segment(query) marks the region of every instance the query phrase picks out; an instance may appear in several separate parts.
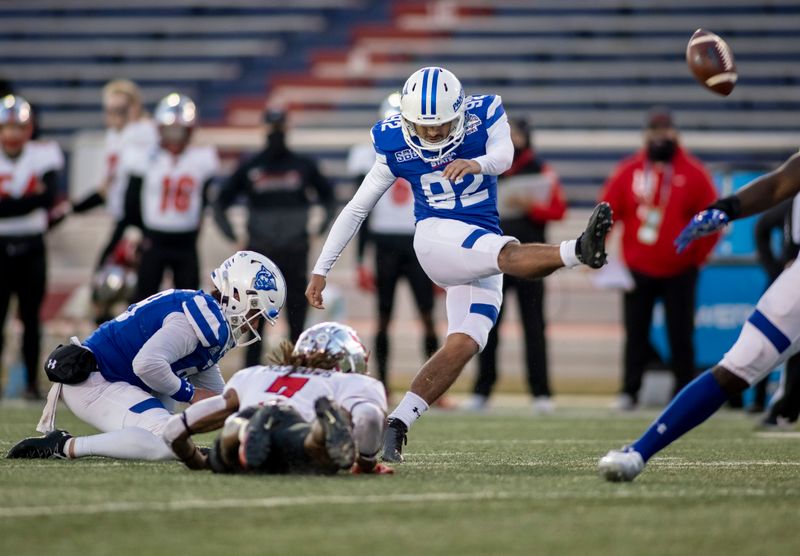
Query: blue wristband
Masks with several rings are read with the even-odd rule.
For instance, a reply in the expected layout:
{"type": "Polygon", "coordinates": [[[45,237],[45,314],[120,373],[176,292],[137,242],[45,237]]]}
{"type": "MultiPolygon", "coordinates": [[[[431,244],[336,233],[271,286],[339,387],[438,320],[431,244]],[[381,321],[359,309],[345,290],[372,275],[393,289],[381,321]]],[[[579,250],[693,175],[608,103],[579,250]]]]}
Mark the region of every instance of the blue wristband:
{"type": "Polygon", "coordinates": [[[180,402],[190,402],[193,397],[194,393],[194,387],[191,383],[184,379],[181,379],[181,387],[170,397],[173,399],[180,402]]]}

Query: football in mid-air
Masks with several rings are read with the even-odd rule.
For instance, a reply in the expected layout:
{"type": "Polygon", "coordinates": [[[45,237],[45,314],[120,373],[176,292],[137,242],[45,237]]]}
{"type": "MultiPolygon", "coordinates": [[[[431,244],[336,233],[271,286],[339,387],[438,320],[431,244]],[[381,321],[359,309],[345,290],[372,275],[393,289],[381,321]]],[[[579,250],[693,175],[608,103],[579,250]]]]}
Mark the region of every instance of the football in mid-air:
{"type": "Polygon", "coordinates": [[[703,29],[698,29],[689,40],[686,51],[686,57],[687,63],[694,77],[706,88],[720,95],[725,96],[729,95],[733,90],[738,78],[734,57],[732,51],[725,41],[717,35],[703,29]]]}

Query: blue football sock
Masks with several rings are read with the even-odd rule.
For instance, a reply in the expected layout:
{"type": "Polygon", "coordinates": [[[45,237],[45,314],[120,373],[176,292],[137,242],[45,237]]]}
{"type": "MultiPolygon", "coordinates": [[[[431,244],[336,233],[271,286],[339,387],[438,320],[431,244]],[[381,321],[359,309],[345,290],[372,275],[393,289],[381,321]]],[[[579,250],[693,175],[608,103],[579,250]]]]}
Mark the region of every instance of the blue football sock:
{"type": "Polygon", "coordinates": [[[719,409],[729,397],[721,387],[709,369],[696,378],[679,392],[669,405],[647,430],[631,447],[641,455],[645,462],[672,442],[703,422],[719,409]]]}

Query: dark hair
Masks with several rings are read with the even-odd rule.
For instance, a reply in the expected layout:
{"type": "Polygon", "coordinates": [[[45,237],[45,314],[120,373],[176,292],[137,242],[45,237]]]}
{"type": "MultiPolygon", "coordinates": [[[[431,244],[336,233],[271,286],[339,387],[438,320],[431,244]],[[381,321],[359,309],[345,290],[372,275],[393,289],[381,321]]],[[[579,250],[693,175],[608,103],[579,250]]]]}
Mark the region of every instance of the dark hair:
{"type": "Polygon", "coordinates": [[[308,355],[304,354],[293,354],[294,344],[285,340],[266,357],[268,362],[274,364],[284,366],[303,367],[315,369],[333,369],[337,366],[338,362],[336,358],[330,354],[319,352],[308,355]]]}
{"type": "Polygon", "coordinates": [[[532,129],[529,121],[525,118],[515,118],[509,120],[511,127],[517,129],[520,133],[524,135],[525,139],[525,148],[531,147],[531,133],[532,129]]]}

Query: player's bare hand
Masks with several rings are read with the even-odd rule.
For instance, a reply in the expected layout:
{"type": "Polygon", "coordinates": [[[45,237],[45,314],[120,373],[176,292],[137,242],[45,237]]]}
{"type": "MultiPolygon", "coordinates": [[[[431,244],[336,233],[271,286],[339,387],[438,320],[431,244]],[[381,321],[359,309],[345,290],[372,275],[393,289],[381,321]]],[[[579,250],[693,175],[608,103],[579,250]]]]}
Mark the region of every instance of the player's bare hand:
{"type": "Polygon", "coordinates": [[[305,293],[306,298],[310,305],[318,309],[324,309],[322,293],[326,286],[326,277],[316,274],[312,274],[305,293]]]}
{"type": "Polygon", "coordinates": [[[218,394],[208,389],[197,387],[199,388],[195,388],[193,396],[190,403],[193,404],[203,400],[217,395],[218,394]]]}
{"type": "Polygon", "coordinates": [[[469,174],[479,174],[481,170],[480,164],[474,160],[458,159],[447,165],[441,176],[453,182],[456,182],[462,179],[469,174]]]}

